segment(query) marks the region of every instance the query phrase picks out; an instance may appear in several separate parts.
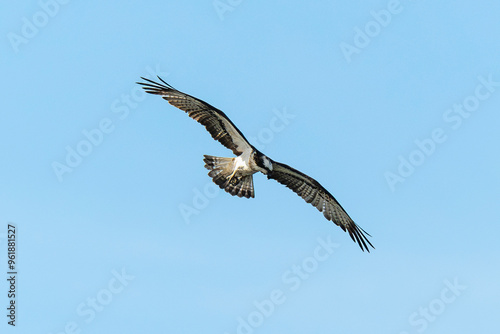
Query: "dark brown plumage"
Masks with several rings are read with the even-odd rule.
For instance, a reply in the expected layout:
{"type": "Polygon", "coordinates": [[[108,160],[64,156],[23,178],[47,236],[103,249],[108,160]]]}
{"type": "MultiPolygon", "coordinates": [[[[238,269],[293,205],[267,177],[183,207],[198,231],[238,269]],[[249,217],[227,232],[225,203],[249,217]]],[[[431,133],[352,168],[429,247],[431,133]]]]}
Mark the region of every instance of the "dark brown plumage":
{"type": "Polygon", "coordinates": [[[359,245],[361,249],[369,251],[369,246],[375,248],[368,239],[369,234],[357,225],[338,202],[319,182],[303,173],[287,165],[274,161],[263,154],[250,144],[243,135],[222,111],[201,100],[177,90],[160,78],[161,83],[143,78],[148,83],[140,83],[148,93],[158,95],[165,99],[172,105],[184,111],[192,118],[206,127],[211,136],[233,152],[238,157],[234,158],[224,158],[205,155],[205,167],[210,170],[208,174],[219,187],[234,196],[249,198],[254,198],[253,173],[260,172],[266,175],[268,179],[273,179],[286,186],[292,190],[323,213],[324,217],[339,226],[350,235],[351,239],[359,245]]]}
{"type": "Polygon", "coordinates": [[[367,244],[374,248],[370,241],[367,239],[366,235],[371,236],[357,225],[333,196],[318,182],[314,179],[295,169],[287,165],[273,161],[273,170],[267,174],[267,178],[275,180],[291,189],[301,197],[308,203],[310,203],[322,213],[327,220],[333,221],[336,225],[340,226],[343,230],[348,232],[351,238],[360,245],[361,249],[365,249],[369,252],[367,244]]]}

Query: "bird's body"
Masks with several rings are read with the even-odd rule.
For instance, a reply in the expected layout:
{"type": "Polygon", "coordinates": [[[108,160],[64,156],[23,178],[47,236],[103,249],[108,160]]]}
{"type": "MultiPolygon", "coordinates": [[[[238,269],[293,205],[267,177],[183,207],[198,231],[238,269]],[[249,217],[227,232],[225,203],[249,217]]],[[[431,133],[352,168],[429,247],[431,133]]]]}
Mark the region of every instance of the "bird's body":
{"type": "Polygon", "coordinates": [[[235,158],[227,158],[204,155],[205,167],[209,170],[208,174],[219,187],[234,196],[250,198],[254,198],[253,174],[260,172],[266,175],[268,179],[274,179],[292,190],[323,213],[325,218],[332,221],[350,234],[351,238],[358,243],[362,250],[369,250],[368,245],[373,247],[362,229],[358,227],[332,195],[314,179],[287,165],[274,161],[259,151],[247,141],[243,135],[222,111],[201,100],[175,89],[160,78],[161,84],[145,78],[141,78],[149,83],[139,83],[149,93],[161,96],[174,106],[188,113],[190,117],[205,126],[214,139],[233,151],[235,158]]]}

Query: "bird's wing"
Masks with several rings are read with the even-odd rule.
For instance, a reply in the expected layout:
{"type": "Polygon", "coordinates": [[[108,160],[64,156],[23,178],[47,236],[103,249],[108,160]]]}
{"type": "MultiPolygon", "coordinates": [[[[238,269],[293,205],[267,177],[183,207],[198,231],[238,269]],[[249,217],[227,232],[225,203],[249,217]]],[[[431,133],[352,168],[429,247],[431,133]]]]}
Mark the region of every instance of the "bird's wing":
{"type": "Polygon", "coordinates": [[[192,118],[201,124],[204,125],[213,138],[229,149],[233,151],[234,154],[239,155],[244,151],[253,148],[244,136],[225,114],[220,110],[201,100],[177,90],[158,77],[161,83],[140,77],[148,83],[137,82],[141,84],[147,93],[159,95],[169,102],[172,105],[184,111],[192,118]]]}
{"type": "Polygon", "coordinates": [[[303,198],[306,202],[311,204],[324,214],[325,218],[332,221],[339,226],[345,231],[347,231],[354,242],[357,242],[361,249],[369,251],[368,245],[374,248],[367,238],[368,233],[358,226],[354,222],[334,197],[322,186],[314,179],[287,165],[272,161],[272,170],[267,175],[268,179],[273,179],[286,186],[303,198]]]}

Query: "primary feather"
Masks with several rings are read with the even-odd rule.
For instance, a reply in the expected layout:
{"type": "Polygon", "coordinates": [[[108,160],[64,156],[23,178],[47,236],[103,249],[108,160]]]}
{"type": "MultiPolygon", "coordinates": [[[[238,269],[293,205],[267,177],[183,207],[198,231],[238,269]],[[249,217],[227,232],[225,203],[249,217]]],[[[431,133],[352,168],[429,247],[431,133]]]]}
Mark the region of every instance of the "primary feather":
{"type": "Polygon", "coordinates": [[[375,248],[368,239],[368,234],[354,222],[339,203],[319,182],[303,173],[287,165],[274,161],[263,154],[250,144],[240,131],[222,111],[199,99],[177,90],[158,77],[161,82],[157,82],[144,78],[145,83],[140,83],[147,93],[158,95],[165,99],[172,105],[184,111],[192,118],[204,126],[213,138],[232,151],[238,157],[234,158],[222,158],[205,155],[205,167],[210,170],[209,175],[217,185],[233,196],[254,198],[253,173],[260,172],[286,186],[323,213],[324,217],[339,226],[350,235],[351,239],[359,245],[362,250],[370,251],[368,246],[375,248]]]}

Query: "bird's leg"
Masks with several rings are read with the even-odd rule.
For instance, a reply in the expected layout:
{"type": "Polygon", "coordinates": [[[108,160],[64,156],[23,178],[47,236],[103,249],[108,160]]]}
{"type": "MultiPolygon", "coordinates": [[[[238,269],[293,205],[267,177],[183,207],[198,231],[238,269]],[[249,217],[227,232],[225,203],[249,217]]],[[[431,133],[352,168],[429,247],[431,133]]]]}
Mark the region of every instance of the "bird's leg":
{"type": "Polygon", "coordinates": [[[224,186],[225,187],[229,184],[234,176],[238,169],[239,168],[235,168],[235,169],[231,175],[225,183],[224,186]]]}

